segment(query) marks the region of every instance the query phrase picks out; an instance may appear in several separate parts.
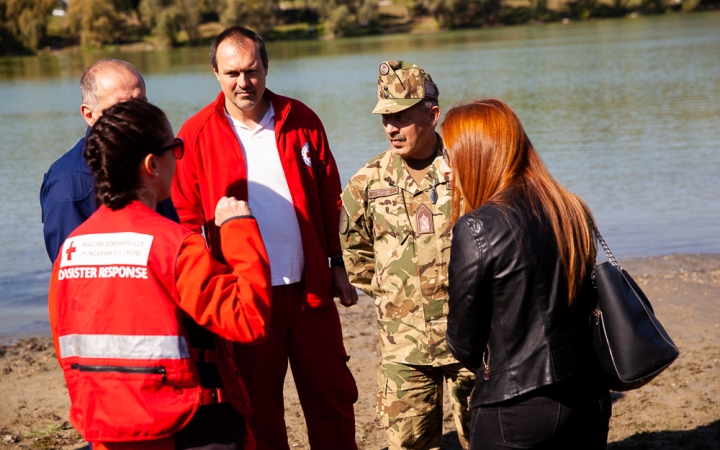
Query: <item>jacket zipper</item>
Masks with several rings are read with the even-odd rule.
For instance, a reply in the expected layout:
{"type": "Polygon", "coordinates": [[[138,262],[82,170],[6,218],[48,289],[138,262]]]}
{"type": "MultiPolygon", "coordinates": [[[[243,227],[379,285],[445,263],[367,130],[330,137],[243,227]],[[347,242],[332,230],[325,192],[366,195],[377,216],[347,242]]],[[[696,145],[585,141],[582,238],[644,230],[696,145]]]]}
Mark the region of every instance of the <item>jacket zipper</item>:
{"type": "Polygon", "coordinates": [[[166,370],[164,366],[143,367],[125,366],[86,365],[83,365],[76,363],[70,365],[72,370],[78,370],[82,372],[112,372],[134,374],[158,374],[162,375],[162,384],[166,383],[167,379],[166,374],[166,370]]]}
{"type": "Polygon", "coordinates": [[[602,319],[602,314],[601,310],[597,308],[593,310],[594,322],[596,331],[597,329],[597,334],[598,338],[597,341],[600,346],[599,350],[602,350],[604,346],[603,341],[602,332],[600,328],[600,322],[602,319]]]}
{"type": "Polygon", "coordinates": [[[482,357],[483,371],[484,375],[483,377],[486,381],[490,379],[490,368],[489,364],[490,356],[490,352],[489,343],[486,347],[487,351],[483,353],[482,357]]]}

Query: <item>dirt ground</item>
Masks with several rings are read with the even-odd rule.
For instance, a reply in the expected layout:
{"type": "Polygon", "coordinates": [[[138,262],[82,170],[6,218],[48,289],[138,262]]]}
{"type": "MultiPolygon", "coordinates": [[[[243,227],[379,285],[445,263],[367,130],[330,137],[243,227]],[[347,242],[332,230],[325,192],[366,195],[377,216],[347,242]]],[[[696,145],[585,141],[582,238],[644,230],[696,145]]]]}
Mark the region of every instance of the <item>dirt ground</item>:
{"type": "MultiPolygon", "coordinates": [[[[678,360],[650,384],[636,391],[613,394],[614,406],[609,449],[720,449],[720,255],[675,255],[621,261],[646,292],[654,307],[657,315],[682,351],[678,360]]],[[[81,449],[86,445],[67,422],[68,400],[66,388],[49,338],[39,337],[0,345],[0,448],[49,449],[81,449]]],[[[357,381],[360,397],[356,405],[357,441],[360,449],[374,450],[387,447],[383,432],[374,414],[376,367],[379,360],[374,311],[371,299],[362,296],[358,305],[349,309],[340,307],[346,347],[352,358],[349,364],[357,381]]],[[[290,374],[286,381],[286,416],[291,449],[309,449],[302,414],[290,374]]],[[[459,448],[452,421],[446,414],[444,448],[454,450],[459,448]]]]}

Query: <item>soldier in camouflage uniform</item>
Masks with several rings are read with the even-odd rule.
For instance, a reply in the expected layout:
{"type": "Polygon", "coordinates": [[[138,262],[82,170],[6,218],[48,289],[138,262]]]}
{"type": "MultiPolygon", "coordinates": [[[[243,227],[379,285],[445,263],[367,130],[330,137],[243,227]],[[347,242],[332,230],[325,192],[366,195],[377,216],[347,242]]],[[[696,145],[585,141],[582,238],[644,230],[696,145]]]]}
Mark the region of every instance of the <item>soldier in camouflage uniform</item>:
{"type": "Polygon", "coordinates": [[[342,195],[343,205],[340,228],[344,260],[351,283],[375,299],[382,360],[378,373],[377,412],[387,431],[390,449],[439,449],[442,443],[443,385],[447,383],[452,401],[456,428],[463,448],[468,449],[467,431],[471,420],[466,401],[474,384],[474,374],[461,366],[451,355],[445,338],[448,307],[448,266],[452,228],[449,219],[451,212],[451,185],[438,171],[442,160],[442,142],[434,129],[440,115],[437,87],[428,74],[418,66],[403,61],[385,61],[380,65],[378,83],[379,102],[372,113],[382,114],[384,128],[392,147],[374,158],[352,177],[342,195]]]}

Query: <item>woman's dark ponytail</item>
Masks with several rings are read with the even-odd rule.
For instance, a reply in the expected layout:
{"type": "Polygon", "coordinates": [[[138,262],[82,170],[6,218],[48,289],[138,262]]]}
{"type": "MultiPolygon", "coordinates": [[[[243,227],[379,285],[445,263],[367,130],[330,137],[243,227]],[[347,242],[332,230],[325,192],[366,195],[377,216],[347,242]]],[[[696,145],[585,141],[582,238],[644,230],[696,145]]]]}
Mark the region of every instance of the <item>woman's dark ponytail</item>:
{"type": "Polygon", "coordinates": [[[166,130],[166,117],[161,109],[143,100],[132,99],[117,104],[103,111],[102,116],[95,122],[87,138],[84,156],[96,179],[96,195],[100,202],[113,210],[120,209],[137,199],[140,186],[139,166],[146,156],[162,147],[167,139],[166,130]]]}

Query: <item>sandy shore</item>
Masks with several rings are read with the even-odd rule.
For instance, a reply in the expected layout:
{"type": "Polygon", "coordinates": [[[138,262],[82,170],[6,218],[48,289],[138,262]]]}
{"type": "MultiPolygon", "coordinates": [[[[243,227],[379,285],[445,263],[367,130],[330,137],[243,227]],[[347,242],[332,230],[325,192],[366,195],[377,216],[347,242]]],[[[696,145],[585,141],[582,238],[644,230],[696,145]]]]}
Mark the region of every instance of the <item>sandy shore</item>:
{"type": "MultiPolygon", "coordinates": [[[[614,408],[610,434],[610,449],[707,449],[720,447],[720,255],[675,255],[620,261],[647,293],[658,316],[682,352],[678,361],[647,386],[633,392],[613,394],[614,408]]],[[[49,337],[40,337],[0,346],[0,448],[57,449],[79,449],[85,446],[67,420],[69,400],[49,337]]],[[[374,450],[386,447],[383,431],[374,415],[376,368],[379,359],[374,311],[371,299],[363,296],[358,305],[350,309],[341,308],[346,348],[352,357],[349,364],[356,378],[360,393],[356,409],[358,445],[360,449],[374,450]]],[[[290,375],[286,382],[286,416],[291,449],[309,449],[300,408],[290,375]]],[[[445,449],[459,449],[451,420],[446,414],[445,449]]]]}

